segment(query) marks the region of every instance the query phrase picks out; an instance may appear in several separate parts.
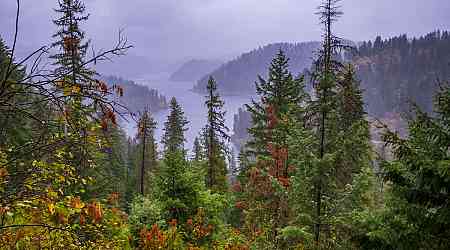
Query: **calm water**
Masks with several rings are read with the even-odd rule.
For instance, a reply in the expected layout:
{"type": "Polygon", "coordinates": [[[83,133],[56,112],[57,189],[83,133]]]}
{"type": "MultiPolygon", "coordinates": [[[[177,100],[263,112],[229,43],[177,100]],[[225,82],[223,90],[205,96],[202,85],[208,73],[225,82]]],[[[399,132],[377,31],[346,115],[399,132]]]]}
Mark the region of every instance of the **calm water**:
{"type": "MultiPolygon", "coordinates": [[[[206,108],[204,104],[205,98],[203,94],[199,94],[191,91],[191,90],[195,82],[175,82],[169,81],[167,76],[151,76],[141,79],[135,79],[135,82],[158,90],[162,94],[167,97],[168,102],[173,95],[183,107],[186,116],[190,123],[188,126],[189,129],[186,134],[187,143],[185,147],[190,151],[192,148],[193,142],[195,138],[199,133],[201,129],[206,124],[206,108]]],[[[243,105],[250,102],[252,96],[222,96],[223,100],[225,101],[226,119],[226,124],[230,129],[230,134],[232,133],[233,121],[234,116],[243,105]]],[[[152,114],[158,124],[156,134],[158,142],[161,140],[162,128],[169,112],[168,110],[152,114]]],[[[136,132],[136,125],[133,123],[129,123],[124,126],[129,136],[134,136],[136,132]]]]}

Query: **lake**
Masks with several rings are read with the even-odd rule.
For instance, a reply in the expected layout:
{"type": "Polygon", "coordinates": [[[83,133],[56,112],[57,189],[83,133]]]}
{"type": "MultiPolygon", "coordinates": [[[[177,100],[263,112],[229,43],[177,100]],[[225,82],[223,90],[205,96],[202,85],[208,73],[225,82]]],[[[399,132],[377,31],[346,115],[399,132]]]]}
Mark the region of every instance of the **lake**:
{"type": "MultiPolygon", "coordinates": [[[[206,99],[204,94],[195,93],[191,90],[196,82],[175,82],[168,80],[169,76],[167,75],[159,75],[157,76],[150,76],[133,80],[137,83],[155,89],[160,93],[166,97],[168,102],[173,95],[182,106],[186,116],[190,123],[188,126],[189,129],[186,133],[186,143],[185,148],[191,152],[194,140],[206,123],[207,111],[204,103],[206,99]]],[[[230,130],[230,136],[232,133],[234,115],[238,113],[238,109],[245,104],[250,102],[252,97],[248,94],[243,96],[221,96],[225,103],[226,119],[226,124],[230,130]]],[[[165,110],[152,115],[157,123],[156,137],[159,144],[163,132],[162,129],[167,118],[169,110],[165,110]]],[[[136,124],[132,122],[128,122],[130,123],[123,125],[129,136],[135,136],[136,132],[136,124]]]]}

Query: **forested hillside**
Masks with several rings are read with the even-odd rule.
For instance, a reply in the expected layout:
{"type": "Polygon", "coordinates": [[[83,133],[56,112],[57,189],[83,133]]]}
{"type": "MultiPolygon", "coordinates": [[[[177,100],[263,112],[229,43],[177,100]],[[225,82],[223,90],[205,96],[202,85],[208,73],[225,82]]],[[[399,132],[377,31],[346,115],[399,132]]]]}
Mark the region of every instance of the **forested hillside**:
{"type": "Polygon", "coordinates": [[[352,59],[357,67],[358,77],[361,81],[362,86],[365,91],[365,100],[368,105],[368,112],[373,115],[380,116],[387,112],[408,112],[413,102],[428,112],[431,112],[433,108],[432,96],[439,90],[439,80],[446,80],[450,75],[450,36],[447,31],[441,32],[437,31],[418,38],[409,38],[404,35],[383,40],[380,36],[373,41],[364,42],[358,49],[359,54],[352,59]]]}
{"type": "Polygon", "coordinates": [[[179,81],[183,82],[196,81],[205,75],[211,72],[220,66],[222,62],[210,60],[204,60],[194,59],[185,63],[178,69],[175,72],[171,74],[170,79],[172,81],[179,81]]]}
{"type": "Polygon", "coordinates": [[[247,94],[255,94],[254,82],[257,80],[257,75],[265,75],[266,70],[275,54],[281,49],[291,58],[290,65],[290,69],[297,74],[303,73],[304,70],[310,68],[313,61],[313,52],[319,48],[320,43],[316,42],[307,42],[294,44],[286,43],[278,43],[270,44],[265,46],[243,54],[237,58],[224,64],[216,70],[209,72],[200,79],[195,86],[194,91],[203,92],[206,87],[208,79],[210,75],[214,77],[218,84],[218,88],[221,93],[234,95],[247,94]]]}
{"type": "MultiPolygon", "coordinates": [[[[112,48],[98,51],[89,56],[92,46],[82,27],[90,18],[82,0],[61,0],[56,3],[53,23],[57,31],[51,39],[51,50],[41,47],[24,59],[16,59],[17,35],[10,46],[0,39],[0,249],[50,249],[237,250],[410,250],[450,250],[450,83],[443,78],[438,89],[427,99],[418,94],[423,85],[432,86],[431,72],[445,72],[448,62],[438,54],[447,54],[448,33],[436,33],[409,43],[405,37],[363,44],[354,62],[338,60],[336,56],[349,49],[335,32],[335,25],[342,14],[339,0],[322,0],[317,13],[322,32],[322,43],[274,46],[272,55],[263,54],[264,49],[255,51],[233,62],[233,72],[219,71],[232,74],[247,70],[245,62],[255,66],[244,75],[255,74],[255,97],[234,117],[236,137],[248,136],[240,149],[238,164],[230,146],[230,130],[227,126],[227,112],[220,85],[213,76],[209,76],[204,86],[196,85],[203,94],[202,128],[197,135],[192,149],[186,148],[186,132],[193,127],[183,106],[174,96],[169,100],[166,120],[158,125],[153,113],[167,104],[157,92],[119,78],[101,79],[94,66],[117,56],[125,56],[132,47],[121,34],[112,48]],[[412,83],[410,94],[432,104],[432,114],[417,105],[405,116],[408,133],[395,132],[389,120],[371,119],[365,109],[363,82],[358,79],[358,71],[393,82],[407,73],[418,77],[390,87],[389,91],[407,91],[398,87],[412,83]],[[137,109],[136,135],[125,135],[118,121],[119,117],[128,115],[137,109]],[[260,60],[270,58],[263,72],[255,72],[260,64],[250,58],[259,53],[260,60]],[[319,47],[316,59],[308,65],[304,55],[319,47]],[[156,130],[159,126],[163,131],[161,141],[156,138],[156,130]],[[47,55],[52,67],[40,64],[47,55]],[[374,126],[379,131],[375,138],[370,131],[374,126]],[[390,68],[379,68],[388,59],[390,68]],[[289,57],[285,50],[298,51],[289,57]],[[309,69],[308,75],[300,74],[305,68],[309,69]],[[411,62],[408,56],[419,61],[411,62]],[[418,70],[424,74],[407,71],[418,70]]],[[[18,2],[16,24],[21,20],[18,2]]],[[[407,104],[391,103],[401,107],[407,104]]],[[[381,84],[378,88],[389,88],[381,84]]]]}
{"type": "MultiPolygon", "coordinates": [[[[428,113],[433,111],[433,96],[439,89],[439,82],[450,78],[450,34],[446,31],[442,32],[437,31],[418,38],[411,39],[404,35],[383,40],[380,36],[374,41],[363,42],[355,53],[351,59],[355,65],[357,76],[363,90],[366,111],[372,117],[383,119],[391,116],[409,112],[416,104],[428,113]]],[[[233,141],[237,145],[249,137],[246,130],[250,125],[247,118],[249,113],[242,109],[235,117],[233,141]]]]}
{"type": "Polygon", "coordinates": [[[158,93],[158,90],[154,89],[150,89],[145,86],[139,85],[132,81],[123,79],[119,77],[109,76],[102,77],[110,87],[116,85],[120,86],[123,90],[123,95],[118,101],[129,109],[129,111],[133,113],[137,113],[142,110],[147,109],[153,112],[157,112],[168,108],[168,103],[165,96],[158,93]]]}
{"type": "MultiPolygon", "coordinates": [[[[417,104],[429,113],[432,109],[432,96],[439,88],[438,80],[447,79],[450,75],[450,40],[448,31],[436,31],[420,37],[409,38],[405,35],[384,39],[378,37],[373,41],[362,42],[356,52],[349,53],[355,55],[346,58],[355,64],[358,78],[361,82],[368,113],[373,116],[379,117],[390,112],[407,112],[412,104],[417,104]]],[[[290,65],[291,69],[303,73],[304,68],[309,70],[313,57],[313,53],[318,47],[318,43],[287,44],[272,44],[242,55],[238,58],[225,64],[211,73],[218,81],[219,90],[226,94],[242,94],[255,93],[254,84],[256,75],[264,75],[264,70],[273,56],[279,48],[283,49],[291,60],[290,65]]],[[[199,91],[203,88],[209,75],[205,75],[197,84],[195,89],[199,91]]],[[[312,89],[309,82],[307,82],[308,90],[312,89]]]]}

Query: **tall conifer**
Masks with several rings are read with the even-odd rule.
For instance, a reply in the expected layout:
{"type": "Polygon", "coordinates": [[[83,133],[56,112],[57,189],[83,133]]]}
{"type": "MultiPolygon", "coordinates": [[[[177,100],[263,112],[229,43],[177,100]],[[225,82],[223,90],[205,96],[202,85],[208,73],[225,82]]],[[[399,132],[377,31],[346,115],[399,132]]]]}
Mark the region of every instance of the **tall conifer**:
{"type": "Polygon", "coordinates": [[[225,156],[227,153],[227,148],[226,144],[230,138],[228,134],[229,129],[225,124],[225,111],[223,111],[224,103],[217,91],[217,86],[214,78],[210,77],[208,83],[207,88],[208,94],[206,98],[205,104],[207,108],[207,124],[204,131],[207,159],[207,171],[206,184],[208,188],[218,191],[226,191],[226,182],[227,168],[225,160],[225,156]]]}
{"type": "Polygon", "coordinates": [[[139,193],[144,196],[145,182],[147,170],[151,170],[156,167],[157,153],[157,147],[154,136],[154,131],[156,128],[156,123],[147,109],[142,114],[138,123],[138,134],[139,144],[141,156],[140,156],[139,187],[139,193]]]}
{"type": "Polygon", "coordinates": [[[170,113],[167,120],[164,124],[164,134],[162,138],[162,142],[164,145],[164,153],[173,153],[179,151],[184,153],[184,148],[185,138],[184,133],[189,129],[185,127],[189,124],[186,118],[183,111],[182,107],[178,103],[174,96],[170,102],[170,113]]]}

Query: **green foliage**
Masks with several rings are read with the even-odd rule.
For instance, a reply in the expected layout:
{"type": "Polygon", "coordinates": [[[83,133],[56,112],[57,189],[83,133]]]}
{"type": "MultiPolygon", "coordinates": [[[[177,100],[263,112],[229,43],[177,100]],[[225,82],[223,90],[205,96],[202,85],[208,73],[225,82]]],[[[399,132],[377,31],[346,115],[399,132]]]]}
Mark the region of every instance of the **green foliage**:
{"type": "Polygon", "coordinates": [[[166,154],[174,153],[178,151],[184,151],[184,145],[185,139],[184,134],[187,130],[186,127],[189,123],[184,115],[182,108],[177,102],[175,98],[173,97],[170,102],[170,113],[164,125],[164,134],[162,140],[163,145],[164,143],[164,150],[166,154]]]}
{"type": "Polygon", "coordinates": [[[210,77],[207,87],[208,94],[205,104],[208,110],[207,119],[207,123],[204,129],[203,133],[206,151],[207,165],[206,185],[209,188],[216,191],[225,192],[227,188],[227,182],[226,177],[227,173],[226,158],[225,156],[228,152],[226,144],[230,138],[228,134],[229,130],[225,123],[225,111],[223,111],[224,102],[221,99],[217,91],[217,86],[214,78],[210,77]]]}
{"type": "Polygon", "coordinates": [[[378,213],[371,214],[363,219],[368,231],[360,236],[361,247],[365,249],[371,249],[374,244],[378,244],[387,249],[448,249],[450,245],[450,233],[449,229],[450,213],[448,191],[450,180],[448,144],[449,146],[449,138],[448,130],[450,113],[448,108],[450,101],[450,88],[444,86],[436,96],[435,103],[436,116],[432,117],[416,108],[415,117],[409,121],[409,138],[400,138],[398,134],[388,131],[384,135],[385,142],[392,147],[394,154],[394,160],[383,165],[390,190],[385,209],[378,213]]]}
{"type": "Polygon", "coordinates": [[[368,103],[368,111],[371,115],[378,116],[383,116],[385,113],[392,112],[404,113],[410,111],[410,103],[414,102],[426,112],[432,112],[433,108],[433,96],[439,89],[439,84],[436,83],[436,79],[446,79],[450,74],[450,67],[448,67],[448,58],[450,55],[450,33],[447,31],[435,31],[419,37],[410,37],[403,35],[387,38],[377,37],[374,41],[363,42],[359,48],[357,55],[353,57],[354,64],[358,66],[358,76],[362,81],[362,85],[365,90],[365,99],[368,103]]]}
{"type": "Polygon", "coordinates": [[[157,166],[157,146],[156,141],[154,137],[156,127],[156,123],[148,110],[146,110],[142,113],[138,123],[138,132],[136,138],[138,141],[136,155],[137,153],[137,159],[138,164],[135,166],[140,170],[136,171],[139,185],[138,184],[138,189],[141,195],[144,195],[145,190],[149,188],[145,181],[149,179],[150,172],[155,170],[157,166]]]}

